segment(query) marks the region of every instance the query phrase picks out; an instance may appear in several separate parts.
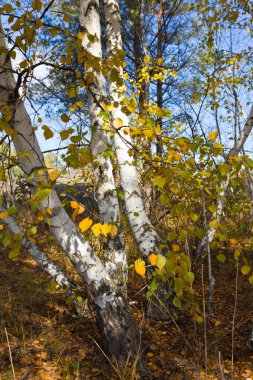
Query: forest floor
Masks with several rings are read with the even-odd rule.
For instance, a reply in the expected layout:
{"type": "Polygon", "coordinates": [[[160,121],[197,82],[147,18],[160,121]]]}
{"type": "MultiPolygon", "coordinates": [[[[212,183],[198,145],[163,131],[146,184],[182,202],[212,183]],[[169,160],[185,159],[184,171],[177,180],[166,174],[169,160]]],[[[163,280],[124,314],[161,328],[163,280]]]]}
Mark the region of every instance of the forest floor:
{"type": "MultiPolygon", "coordinates": [[[[195,323],[190,316],[180,315],[176,321],[149,321],[145,314],[144,280],[136,274],[130,282],[129,295],[133,314],[141,331],[144,350],[143,357],[148,370],[147,375],[132,377],[128,374],[118,374],[100,349],[100,341],[95,319],[91,317],[82,320],[75,315],[71,307],[67,304],[64,293],[56,288],[34,262],[24,254],[18,261],[11,261],[3,248],[0,252],[0,380],[30,380],[67,379],[71,380],[92,379],[170,379],[174,380],[205,379],[239,379],[253,379],[253,352],[247,347],[246,342],[252,325],[253,313],[253,289],[245,277],[239,274],[237,305],[235,316],[233,359],[232,364],[232,323],[234,312],[236,285],[236,271],[232,262],[224,268],[222,264],[215,263],[214,270],[216,285],[213,301],[213,313],[206,316],[206,346],[205,344],[204,323],[195,323]],[[207,362],[205,367],[205,346],[207,351],[207,362]],[[231,375],[234,366],[234,377],[231,375]]],[[[202,288],[197,279],[195,290],[201,308],[202,296],[202,288]]],[[[207,296],[207,285],[205,285],[205,293],[207,296]]]]}

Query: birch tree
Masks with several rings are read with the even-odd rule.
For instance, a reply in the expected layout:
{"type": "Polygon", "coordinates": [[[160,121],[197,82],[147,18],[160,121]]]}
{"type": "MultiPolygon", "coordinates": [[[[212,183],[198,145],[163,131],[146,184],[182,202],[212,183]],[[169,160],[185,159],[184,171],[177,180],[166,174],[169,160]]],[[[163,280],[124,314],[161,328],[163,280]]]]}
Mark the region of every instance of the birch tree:
{"type": "Polygon", "coordinates": [[[124,239],[120,224],[120,212],[115,181],[114,178],[112,161],[108,155],[107,151],[112,149],[110,134],[104,130],[104,121],[100,114],[106,104],[106,81],[102,71],[101,26],[99,12],[99,1],[80,1],[80,27],[83,34],[82,45],[86,53],[85,66],[88,87],[88,104],[91,123],[92,134],[91,149],[93,157],[93,161],[94,173],[96,181],[96,192],[98,204],[100,211],[100,215],[102,223],[114,223],[119,233],[114,237],[109,237],[105,246],[106,268],[111,276],[120,284],[125,284],[127,276],[127,265],[124,244],[124,239]]]}
{"type": "MultiPolygon", "coordinates": [[[[129,151],[132,147],[132,143],[130,135],[129,124],[129,120],[127,116],[122,110],[123,94],[115,80],[114,82],[109,72],[108,77],[109,94],[111,102],[117,106],[111,112],[113,121],[114,133],[114,141],[117,159],[119,167],[122,187],[125,195],[125,202],[127,214],[133,235],[141,253],[146,257],[152,253],[161,250],[162,240],[153,227],[145,211],[140,189],[140,179],[133,156],[130,155],[129,151]]],[[[120,15],[118,2],[114,0],[104,1],[104,5],[106,25],[107,47],[107,54],[112,65],[112,69],[116,71],[119,78],[123,79],[123,69],[122,64],[118,66],[117,56],[122,53],[122,44],[120,24],[120,15]]]]}
{"type": "Polygon", "coordinates": [[[139,347],[139,338],[136,328],[130,315],[125,297],[113,281],[99,258],[66,213],[60,202],[49,181],[42,154],[24,103],[24,99],[19,93],[19,87],[13,76],[9,53],[6,44],[2,26],[1,27],[0,44],[1,50],[0,65],[1,69],[0,78],[0,100],[2,117],[1,123],[5,128],[6,133],[11,134],[21,167],[28,179],[30,184],[34,189],[34,199],[38,202],[39,210],[51,210],[48,216],[49,222],[49,232],[54,236],[65,255],[69,258],[85,285],[97,309],[97,313],[102,339],[106,350],[122,364],[129,354],[135,355],[139,347]]]}

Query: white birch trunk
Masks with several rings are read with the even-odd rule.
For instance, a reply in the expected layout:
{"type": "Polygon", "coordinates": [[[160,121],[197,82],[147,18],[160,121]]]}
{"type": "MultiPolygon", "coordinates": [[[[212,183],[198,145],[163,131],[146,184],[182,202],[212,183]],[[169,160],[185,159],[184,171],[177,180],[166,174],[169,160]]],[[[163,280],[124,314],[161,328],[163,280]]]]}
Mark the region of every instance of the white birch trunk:
{"type": "Polygon", "coordinates": [[[88,1],[80,0],[80,24],[81,30],[84,34],[82,45],[87,54],[86,67],[86,73],[93,74],[93,81],[88,86],[88,93],[89,111],[92,127],[92,138],[91,147],[94,163],[94,174],[96,182],[96,195],[100,213],[101,221],[108,224],[112,223],[117,226],[119,233],[114,237],[108,236],[108,240],[104,247],[105,265],[108,272],[115,281],[120,285],[125,284],[127,279],[127,265],[124,242],[124,238],[120,223],[120,211],[113,171],[113,166],[110,158],[106,156],[106,150],[111,149],[111,143],[109,133],[104,131],[104,123],[103,119],[99,114],[103,108],[101,107],[106,101],[106,81],[101,71],[97,71],[90,66],[90,62],[95,59],[101,65],[102,58],[101,35],[101,31],[99,11],[99,1],[88,1]],[[90,36],[94,38],[94,40],[90,36]]]}
{"type": "MultiPolygon", "coordinates": [[[[248,118],[245,124],[245,126],[240,135],[238,139],[235,143],[233,148],[231,148],[226,157],[226,161],[230,156],[237,156],[243,147],[253,127],[253,107],[252,107],[248,118]]],[[[219,224],[223,214],[224,206],[225,208],[226,197],[230,180],[230,173],[228,173],[226,181],[222,181],[221,186],[222,190],[217,199],[217,210],[212,220],[212,221],[216,220],[216,224],[219,224]]],[[[197,248],[195,254],[195,260],[198,261],[201,257],[201,256],[205,254],[207,250],[207,247],[213,240],[217,229],[213,227],[209,227],[206,236],[202,239],[197,248]]]]}
{"type": "MultiPolygon", "coordinates": [[[[124,191],[126,208],[128,219],[136,242],[141,253],[146,256],[152,253],[160,250],[159,245],[162,241],[152,225],[145,211],[144,205],[141,194],[139,175],[133,157],[128,153],[131,146],[131,140],[129,132],[129,120],[126,114],[122,110],[121,106],[123,99],[118,85],[112,80],[109,72],[108,79],[110,100],[115,104],[119,104],[113,110],[112,115],[114,122],[118,119],[122,120],[122,127],[115,130],[114,138],[117,160],[119,165],[122,187],[124,191]]],[[[120,25],[120,17],[118,1],[114,0],[104,0],[104,4],[106,23],[107,45],[108,57],[113,57],[114,53],[117,57],[117,52],[122,51],[122,43],[120,25]]],[[[113,69],[118,71],[119,78],[123,78],[123,70],[122,66],[114,66],[113,69]]]]}
{"type": "MultiPolygon", "coordinates": [[[[114,356],[121,362],[125,361],[130,351],[134,356],[138,350],[138,334],[129,312],[125,298],[115,285],[100,260],[66,213],[59,199],[53,190],[46,199],[40,201],[40,209],[50,208],[52,211],[50,218],[50,231],[55,238],[66,255],[70,259],[78,273],[83,280],[93,301],[97,307],[100,326],[100,330],[105,348],[109,354],[114,356]]],[[[0,24],[0,47],[4,48],[4,52],[0,56],[0,65],[1,69],[0,82],[0,96],[1,112],[3,112],[3,103],[8,104],[12,111],[12,119],[9,124],[17,133],[17,138],[13,140],[16,151],[19,157],[20,165],[26,175],[36,174],[30,182],[34,187],[39,186],[43,186],[47,187],[47,176],[37,176],[37,168],[45,168],[43,157],[28,114],[22,100],[19,96],[18,91],[14,92],[16,83],[11,72],[11,64],[7,56],[8,52],[3,34],[1,32],[2,29],[0,24]]]]}

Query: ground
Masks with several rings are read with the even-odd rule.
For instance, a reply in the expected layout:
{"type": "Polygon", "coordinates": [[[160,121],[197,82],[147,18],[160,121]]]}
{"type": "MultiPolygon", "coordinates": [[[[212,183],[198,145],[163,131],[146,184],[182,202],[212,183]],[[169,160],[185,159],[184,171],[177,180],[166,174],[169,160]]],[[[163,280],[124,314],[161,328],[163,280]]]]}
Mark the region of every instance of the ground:
{"type": "MultiPolygon", "coordinates": [[[[149,321],[145,313],[145,300],[143,288],[145,284],[143,279],[136,275],[131,278],[129,292],[132,312],[141,331],[143,343],[143,357],[147,372],[130,376],[130,368],[117,374],[117,368],[109,362],[102,351],[95,319],[91,316],[81,320],[66,300],[64,293],[58,289],[30,258],[23,253],[19,261],[10,261],[6,250],[0,249],[0,258],[0,379],[32,380],[63,379],[76,380],[87,379],[170,379],[177,380],[204,379],[235,379],[233,380],[253,379],[253,352],[247,347],[246,342],[252,325],[253,311],[253,287],[240,273],[238,284],[238,291],[234,337],[234,378],[231,374],[232,362],[232,324],[235,301],[235,283],[236,271],[232,262],[226,266],[227,270],[219,263],[214,264],[214,275],[216,279],[213,308],[213,314],[206,314],[207,346],[207,376],[206,378],[205,362],[204,323],[194,323],[190,316],[181,313],[175,321],[149,321]]],[[[197,273],[196,298],[201,306],[202,292],[201,281],[197,279],[202,276],[197,273]]],[[[207,293],[207,284],[205,284],[205,296],[207,293]]]]}

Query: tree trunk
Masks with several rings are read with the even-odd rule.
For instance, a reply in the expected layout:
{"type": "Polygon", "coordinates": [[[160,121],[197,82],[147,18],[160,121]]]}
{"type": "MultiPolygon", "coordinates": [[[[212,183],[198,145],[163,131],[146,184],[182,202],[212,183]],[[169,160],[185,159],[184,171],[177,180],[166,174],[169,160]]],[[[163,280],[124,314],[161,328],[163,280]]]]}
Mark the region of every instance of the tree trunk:
{"type": "MultiPolygon", "coordinates": [[[[128,118],[121,108],[123,97],[119,91],[118,85],[111,79],[109,73],[108,77],[110,98],[113,103],[118,105],[113,110],[112,115],[115,130],[114,139],[117,159],[119,166],[122,187],[124,191],[126,208],[128,219],[136,242],[140,251],[143,255],[147,256],[153,252],[159,251],[162,240],[156,232],[149,219],[145,211],[140,189],[140,182],[139,177],[133,157],[129,154],[129,150],[132,146],[131,139],[129,133],[129,122],[128,118]],[[117,120],[121,120],[122,127],[117,128],[117,120]]],[[[122,45],[120,25],[120,16],[118,2],[115,0],[104,0],[104,4],[106,23],[107,44],[108,56],[113,61],[113,56],[117,57],[122,50],[122,45]]],[[[123,70],[122,66],[118,67],[114,66],[113,69],[118,71],[118,77],[123,79],[123,70]]]]}
{"type": "MultiPolygon", "coordinates": [[[[108,78],[110,100],[116,104],[112,113],[113,123],[115,131],[114,138],[117,159],[120,171],[121,184],[124,191],[126,210],[130,226],[137,245],[140,251],[146,259],[152,253],[157,253],[166,254],[165,244],[155,230],[148,217],[145,210],[140,188],[140,181],[135,162],[129,150],[132,146],[131,138],[129,132],[129,121],[127,115],[122,111],[121,106],[123,102],[123,97],[117,83],[112,80],[109,73],[108,78]],[[122,127],[118,128],[117,126],[119,119],[122,127]]],[[[111,59],[112,63],[122,50],[122,42],[121,35],[119,6],[117,0],[104,0],[104,4],[106,24],[107,46],[108,55],[111,59]]],[[[148,309],[148,315],[153,318],[158,319],[167,319],[169,314],[165,310],[170,308],[170,299],[165,301],[166,290],[167,288],[160,280],[155,295],[149,298],[148,309]]],[[[112,68],[118,71],[118,77],[123,79],[123,67],[119,65],[112,68]]]]}
{"type": "MultiPolygon", "coordinates": [[[[134,356],[137,354],[139,346],[139,337],[134,323],[130,315],[124,295],[119,291],[111,279],[100,260],[66,213],[61,204],[55,192],[53,190],[44,200],[38,198],[41,210],[48,208],[52,209],[52,215],[49,215],[50,221],[50,225],[49,230],[56,239],[66,255],[71,261],[80,276],[83,280],[93,301],[97,307],[98,317],[100,324],[100,329],[105,349],[110,355],[115,357],[122,364],[127,358],[129,352],[134,356]]],[[[38,169],[46,169],[44,163],[43,156],[40,149],[28,114],[16,88],[16,84],[11,71],[11,64],[8,58],[8,52],[3,34],[1,32],[0,37],[0,45],[3,49],[3,53],[0,57],[0,66],[2,70],[0,77],[0,95],[1,111],[4,116],[4,105],[8,105],[12,113],[12,118],[9,123],[9,125],[15,137],[13,141],[17,154],[19,158],[20,166],[26,175],[29,176],[31,185],[35,188],[40,186],[43,190],[48,188],[47,175],[38,174],[38,169]]]]}
{"type": "Polygon", "coordinates": [[[120,220],[120,211],[113,171],[113,166],[111,160],[106,151],[112,149],[111,144],[110,134],[104,131],[104,119],[98,114],[103,110],[103,106],[106,102],[106,81],[101,71],[93,68],[91,63],[96,61],[100,66],[102,62],[101,31],[99,11],[99,1],[88,1],[80,0],[80,26],[81,30],[84,34],[82,45],[87,55],[85,64],[86,74],[91,74],[93,78],[92,82],[88,84],[88,93],[89,111],[92,127],[92,136],[91,147],[94,165],[93,164],[96,183],[96,194],[102,223],[117,225],[118,232],[115,237],[108,236],[104,254],[106,262],[105,265],[108,272],[115,281],[122,286],[126,284],[127,276],[127,264],[123,232],[121,231],[120,220]],[[95,40],[91,42],[89,36],[94,36],[95,40]]]}

